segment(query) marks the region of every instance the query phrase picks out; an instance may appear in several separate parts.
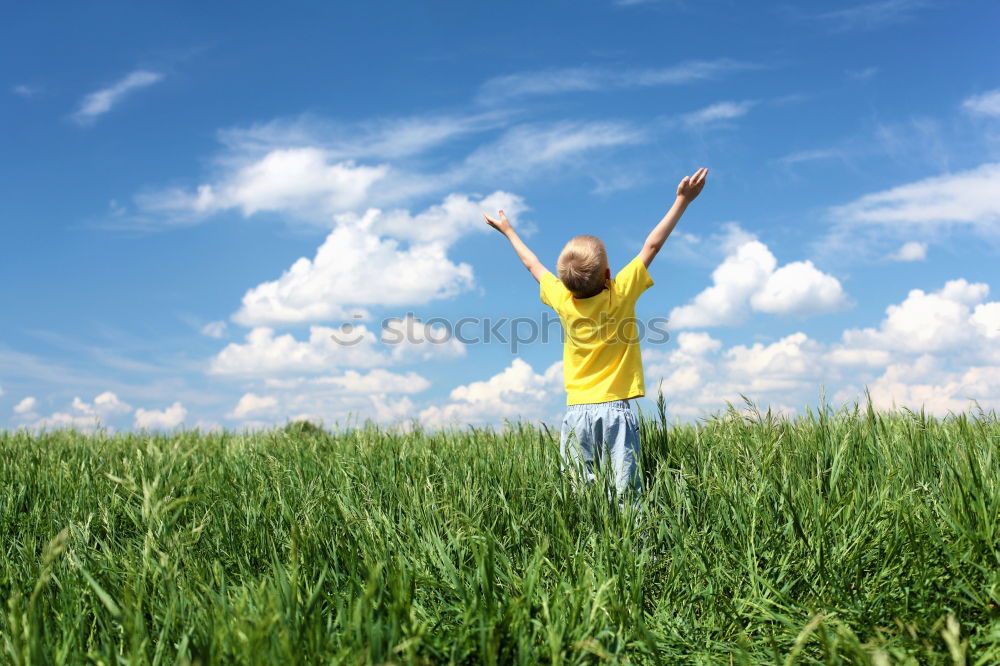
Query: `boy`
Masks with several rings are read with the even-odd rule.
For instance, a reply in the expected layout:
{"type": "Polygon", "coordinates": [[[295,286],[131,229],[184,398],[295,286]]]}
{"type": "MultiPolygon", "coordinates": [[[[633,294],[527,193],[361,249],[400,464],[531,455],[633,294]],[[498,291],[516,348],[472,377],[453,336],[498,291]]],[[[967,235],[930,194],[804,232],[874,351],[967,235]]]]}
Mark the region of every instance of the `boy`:
{"type": "Polygon", "coordinates": [[[558,314],[564,331],[564,382],[567,393],[567,408],[561,428],[560,453],[568,468],[581,471],[590,482],[606,456],[610,456],[611,471],[618,494],[642,491],[637,465],[640,445],[638,423],[628,401],[645,394],[641,357],[634,310],[636,300],[653,283],[647,269],[687,207],[701,193],[709,169],[702,168],[678,184],[675,203],[649,234],[640,253],[612,279],[604,244],[594,236],[578,236],[570,240],[560,254],[557,264],[558,278],[546,269],[509,224],[502,209],[497,220],[484,214],[486,222],[506,237],[525,266],[539,283],[541,300],[558,314]]]}

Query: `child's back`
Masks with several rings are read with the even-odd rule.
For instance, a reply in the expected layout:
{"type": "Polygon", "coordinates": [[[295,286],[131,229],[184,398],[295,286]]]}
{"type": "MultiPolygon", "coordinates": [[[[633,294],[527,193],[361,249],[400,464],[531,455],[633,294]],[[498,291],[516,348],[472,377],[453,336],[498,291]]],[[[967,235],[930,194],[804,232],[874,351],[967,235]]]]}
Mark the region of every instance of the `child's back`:
{"type": "MultiPolygon", "coordinates": [[[[564,378],[568,405],[603,402],[611,400],[626,400],[645,395],[644,382],[634,306],[639,296],[653,284],[645,265],[636,257],[597,293],[580,299],[549,271],[540,280],[540,299],[559,315],[564,331],[564,378]]],[[[600,252],[605,251],[601,243],[600,252]]]]}

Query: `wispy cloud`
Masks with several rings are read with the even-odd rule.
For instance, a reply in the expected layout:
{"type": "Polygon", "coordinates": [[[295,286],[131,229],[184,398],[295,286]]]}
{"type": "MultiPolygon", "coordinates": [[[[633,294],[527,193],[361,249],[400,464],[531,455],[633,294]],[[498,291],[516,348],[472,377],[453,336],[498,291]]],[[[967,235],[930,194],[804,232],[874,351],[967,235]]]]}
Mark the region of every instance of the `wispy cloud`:
{"type": "MultiPolygon", "coordinates": [[[[1000,163],[986,163],[976,168],[929,178],[865,195],[847,204],[830,208],[827,216],[834,222],[829,233],[816,244],[820,255],[843,255],[850,248],[851,256],[881,254],[888,244],[911,240],[915,235],[929,242],[952,232],[968,231],[988,240],[1000,239],[1000,199],[996,194],[1000,189],[1000,163]]],[[[899,260],[921,260],[927,249],[911,244],[908,248],[905,244],[888,258],[899,260]]]]}
{"type": "Polygon", "coordinates": [[[756,68],[756,64],[725,58],[711,60],[686,61],[669,67],[632,69],[600,67],[583,67],[552,69],[511,74],[489,79],[480,88],[479,101],[488,101],[498,97],[505,98],[578,92],[672,85],[679,85],[718,77],[731,72],[756,68]]]}
{"type": "Polygon", "coordinates": [[[842,159],[843,155],[840,151],[832,149],[812,149],[793,152],[777,158],[772,161],[787,167],[803,163],[819,161],[831,159],[842,159]]]}
{"type": "Polygon", "coordinates": [[[398,159],[417,155],[468,135],[502,127],[510,121],[511,112],[505,110],[460,114],[435,114],[371,119],[358,123],[340,123],[308,114],[291,118],[282,118],[245,127],[224,129],[217,133],[220,141],[232,155],[259,156],[276,149],[301,148],[320,148],[333,159],[398,159]]]}
{"type": "Polygon", "coordinates": [[[950,224],[965,224],[994,232],[1000,231],[1000,199],[997,195],[1000,190],[1000,163],[988,163],[974,169],[930,178],[864,196],[851,203],[833,208],[831,212],[834,218],[844,223],[886,225],[893,227],[950,224]]]}
{"type": "Polygon", "coordinates": [[[605,175],[597,175],[593,177],[595,184],[591,191],[594,195],[605,196],[618,192],[631,189],[650,182],[651,176],[646,172],[639,170],[626,170],[622,168],[615,168],[605,175]]]}
{"type": "MultiPolygon", "coordinates": [[[[903,250],[903,245],[916,238],[931,245],[954,235],[970,235],[992,245],[1000,244],[1000,199],[996,194],[1000,189],[1000,162],[985,162],[974,168],[953,172],[941,167],[938,175],[862,195],[844,204],[826,207],[819,215],[830,223],[827,231],[812,242],[813,256],[838,262],[904,260],[920,260],[919,249],[915,244],[903,250]]],[[[857,148],[853,153],[844,152],[840,157],[849,167],[854,161],[859,175],[868,174],[878,153],[857,148]]]]}
{"type": "Polygon", "coordinates": [[[565,121],[550,125],[523,125],[512,128],[494,142],[480,147],[469,156],[460,170],[469,174],[519,174],[526,175],[538,169],[560,165],[587,152],[599,149],[607,149],[640,142],[646,135],[642,130],[629,124],[618,122],[573,122],[565,121]]]}
{"type": "Polygon", "coordinates": [[[87,95],[83,98],[77,110],[72,116],[73,120],[81,125],[90,125],[100,116],[108,112],[125,97],[135,90],[147,87],[160,81],[164,78],[163,74],[144,70],[136,70],[111,86],[98,90],[87,95]]]}
{"type": "Polygon", "coordinates": [[[225,321],[212,321],[200,328],[200,333],[208,337],[216,339],[220,339],[224,337],[227,329],[227,325],[225,321]]]}
{"type": "Polygon", "coordinates": [[[963,101],[962,106],[963,110],[973,114],[997,117],[1000,117],[1000,88],[977,95],[972,96],[963,101]]]}
{"type": "Polygon", "coordinates": [[[23,84],[12,86],[11,92],[16,95],[26,99],[34,97],[41,92],[41,88],[38,86],[23,84]]]}
{"type": "Polygon", "coordinates": [[[683,115],[682,122],[689,127],[700,127],[722,121],[738,118],[746,114],[757,102],[748,100],[739,102],[727,101],[716,103],[702,109],[683,115]]]}
{"type": "Polygon", "coordinates": [[[614,121],[568,121],[540,124],[520,124],[505,128],[497,134],[499,119],[477,115],[469,119],[455,116],[450,124],[439,117],[402,119],[350,129],[316,120],[272,123],[222,132],[223,150],[212,160],[215,164],[213,178],[194,187],[145,190],[133,198],[134,208],[112,203],[110,217],[102,222],[104,227],[159,229],[200,223],[216,213],[235,210],[246,216],[262,213],[279,214],[289,221],[331,226],[337,214],[362,211],[371,206],[382,208],[410,205],[414,199],[467,186],[485,186],[485,181],[498,176],[518,180],[570,164],[582,155],[636,144],[646,137],[646,131],[632,124],[614,121]],[[473,138],[475,147],[457,160],[453,157],[435,169],[429,165],[439,162],[437,150],[457,137],[473,138]]]}
{"type": "Polygon", "coordinates": [[[947,125],[932,117],[913,117],[904,122],[889,124],[877,124],[874,128],[873,143],[872,148],[901,165],[911,166],[915,164],[923,164],[943,172],[949,171],[952,161],[960,158],[956,151],[956,145],[947,125]]]}
{"type": "Polygon", "coordinates": [[[817,14],[812,18],[830,23],[834,29],[844,31],[874,29],[910,19],[916,11],[927,7],[933,4],[928,0],[882,0],[817,14]]]}
{"type": "Polygon", "coordinates": [[[989,150],[983,150],[981,131],[968,123],[945,122],[932,117],[912,116],[895,122],[880,122],[878,119],[855,132],[841,136],[828,144],[787,153],[773,158],[772,163],[786,168],[820,164],[824,161],[835,162],[861,174],[870,170],[874,164],[880,164],[879,171],[890,169],[912,173],[914,169],[922,169],[929,173],[948,173],[954,163],[968,164],[974,160],[985,161],[992,157],[989,150]]]}
{"type": "Polygon", "coordinates": [[[871,66],[857,70],[849,70],[845,73],[850,79],[863,82],[871,79],[879,73],[880,68],[875,66],[871,66]]]}

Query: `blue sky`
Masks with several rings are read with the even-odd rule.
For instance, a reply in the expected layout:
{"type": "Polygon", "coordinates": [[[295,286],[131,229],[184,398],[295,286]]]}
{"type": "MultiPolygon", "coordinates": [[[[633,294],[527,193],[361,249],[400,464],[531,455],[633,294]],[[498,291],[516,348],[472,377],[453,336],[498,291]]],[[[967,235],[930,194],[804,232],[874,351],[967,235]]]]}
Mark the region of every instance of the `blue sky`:
{"type": "Polygon", "coordinates": [[[500,236],[483,225],[478,211],[504,207],[547,266],[572,234],[593,233],[605,239],[613,268],[629,261],[672,200],[677,181],[700,166],[711,167],[709,183],[650,270],[656,284],[639,302],[640,317],[670,317],[670,342],[644,345],[647,388],[663,387],[672,417],[690,420],[742,395],[793,414],[820,399],[850,403],[867,387],[879,405],[923,406],[936,413],[1000,405],[1000,75],[994,53],[1000,5],[986,0],[951,3],[911,0],[800,4],[649,2],[462,3],[172,4],[155,7],[123,3],[9,10],[0,29],[1,216],[5,238],[0,274],[4,324],[0,337],[0,427],[255,427],[307,416],[330,424],[368,418],[384,422],[497,423],[506,418],[557,420],[562,404],[558,339],[511,348],[502,342],[387,345],[386,319],[411,316],[413,331],[436,319],[542,317],[537,287],[500,236]],[[329,337],[347,321],[361,342],[339,347],[329,337]]]}

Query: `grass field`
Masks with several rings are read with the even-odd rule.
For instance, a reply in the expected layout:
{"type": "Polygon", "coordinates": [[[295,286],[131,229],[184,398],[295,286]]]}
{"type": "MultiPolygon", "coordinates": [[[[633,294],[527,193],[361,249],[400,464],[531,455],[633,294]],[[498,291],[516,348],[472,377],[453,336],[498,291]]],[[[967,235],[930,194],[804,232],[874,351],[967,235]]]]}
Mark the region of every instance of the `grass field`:
{"type": "Polygon", "coordinates": [[[519,424],[502,429],[403,433],[365,426],[331,433],[299,424],[264,433],[169,434],[0,433],[0,594],[3,661],[16,664],[556,663],[862,663],[999,664],[1000,653],[1000,423],[992,413],[937,420],[912,413],[877,413],[863,409],[819,411],[792,422],[736,411],[697,425],[668,426],[656,417],[643,420],[646,492],[639,509],[609,501],[599,485],[576,492],[558,471],[558,441],[543,428],[519,424]]]}

